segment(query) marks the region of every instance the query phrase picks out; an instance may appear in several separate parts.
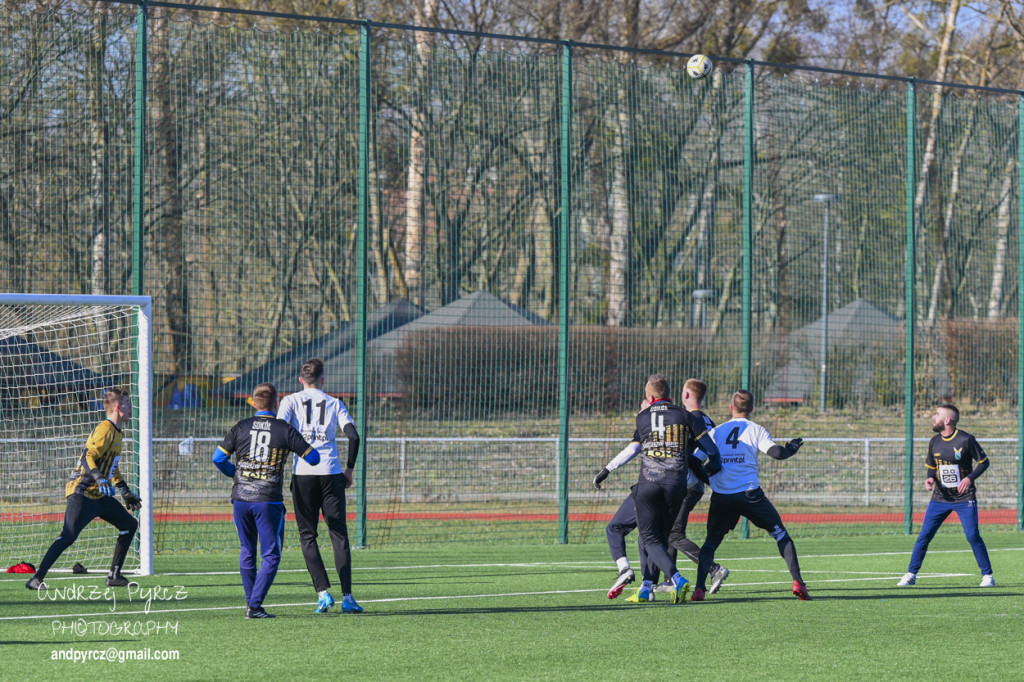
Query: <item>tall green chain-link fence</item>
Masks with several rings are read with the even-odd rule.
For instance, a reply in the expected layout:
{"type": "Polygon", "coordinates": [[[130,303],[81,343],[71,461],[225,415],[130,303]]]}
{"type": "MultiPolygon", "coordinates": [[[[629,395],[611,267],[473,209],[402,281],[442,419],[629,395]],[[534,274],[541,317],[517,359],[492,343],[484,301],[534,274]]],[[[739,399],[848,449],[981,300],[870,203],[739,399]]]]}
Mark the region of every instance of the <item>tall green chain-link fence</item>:
{"type": "MultiPolygon", "coordinates": [[[[35,12],[0,8],[0,289],[11,292],[151,295],[155,312],[155,544],[158,552],[217,550],[235,547],[226,483],[209,459],[228,427],[251,412],[245,400],[262,379],[294,391],[301,361],[317,355],[327,360],[327,390],[345,399],[365,440],[350,501],[350,528],[358,544],[595,542],[634,478],[633,469],[618,470],[600,492],[590,479],[630,439],[646,376],[663,371],[677,389],[691,375],[708,381],[708,415],[724,422],[731,392],[745,386],[756,394],[756,418],[780,440],[802,436],[807,444],[793,461],[762,463],[762,484],[796,534],[896,533],[910,531],[927,498],[920,483],[932,409],[938,400],[954,400],[994,463],[979,483],[983,524],[1021,529],[1020,369],[1021,93],[723,60],[699,82],[685,75],[685,56],[527,39],[148,3],[35,12]]],[[[703,504],[690,525],[700,539],[703,504]]]]}

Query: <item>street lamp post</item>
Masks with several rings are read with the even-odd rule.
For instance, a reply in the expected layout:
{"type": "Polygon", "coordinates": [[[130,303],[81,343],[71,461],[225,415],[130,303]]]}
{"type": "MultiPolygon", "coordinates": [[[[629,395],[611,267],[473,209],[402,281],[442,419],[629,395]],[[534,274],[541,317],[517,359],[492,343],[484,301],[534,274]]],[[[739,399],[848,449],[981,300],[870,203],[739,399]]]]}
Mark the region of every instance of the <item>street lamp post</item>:
{"type": "Polygon", "coordinates": [[[822,290],[821,303],[822,329],[820,351],[820,385],[819,408],[822,413],[826,410],[827,365],[828,307],[828,275],[829,253],[829,232],[830,204],[839,200],[839,194],[818,194],[814,196],[814,201],[818,203],[824,203],[825,209],[822,263],[822,290]]]}

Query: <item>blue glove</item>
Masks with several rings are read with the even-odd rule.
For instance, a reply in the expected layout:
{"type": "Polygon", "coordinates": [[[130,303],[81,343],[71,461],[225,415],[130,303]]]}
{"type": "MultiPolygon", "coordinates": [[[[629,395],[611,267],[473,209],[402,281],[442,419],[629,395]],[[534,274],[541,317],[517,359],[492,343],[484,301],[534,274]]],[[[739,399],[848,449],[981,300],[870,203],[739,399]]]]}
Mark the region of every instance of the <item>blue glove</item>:
{"type": "Polygon", "coordinates": [[[106,496],[115,496],[115,488],[109,479],[102,477],[97,479],[96,483],[101,493],[106,496]]]}

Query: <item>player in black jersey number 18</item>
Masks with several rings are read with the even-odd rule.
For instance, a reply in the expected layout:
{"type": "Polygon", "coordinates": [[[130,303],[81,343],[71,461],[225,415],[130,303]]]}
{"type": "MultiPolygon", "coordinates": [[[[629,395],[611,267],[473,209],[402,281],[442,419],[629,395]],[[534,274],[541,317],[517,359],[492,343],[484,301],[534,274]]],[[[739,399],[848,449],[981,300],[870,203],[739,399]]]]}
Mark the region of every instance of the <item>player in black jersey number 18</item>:
{"type": "Polygon", "coordinates": [[[240,569],[247,606],[246,618],[273,618],[263,607],[263,602],[274,580],[281,558],[285,516],[283,497],[284,468],[292,451],[311,464],[318,464],[320,453],[291,425],[275,417],[279,394],[273,384],[265,383],[254,388],[252,400],[256,415],[240,421],[228,433],[213,455],[213,462],[222,473],[234,479],[231,494],[234,520],[240,541],[240,569]],[[262,561],[256,571],[257,543],[262,561]]]}

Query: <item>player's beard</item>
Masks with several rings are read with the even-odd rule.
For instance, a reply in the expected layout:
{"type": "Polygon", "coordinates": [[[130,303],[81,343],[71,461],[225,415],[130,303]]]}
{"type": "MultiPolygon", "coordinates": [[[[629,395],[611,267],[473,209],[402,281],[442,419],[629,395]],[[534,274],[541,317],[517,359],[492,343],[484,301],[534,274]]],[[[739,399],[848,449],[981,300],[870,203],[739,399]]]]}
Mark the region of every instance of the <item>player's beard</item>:
{"type": "Polygon", "coordinates": [[[932,428],[933,432],[937,433],[941,433],[944,429],[946,425],[939,425],[933,424],[932,428]]]}

